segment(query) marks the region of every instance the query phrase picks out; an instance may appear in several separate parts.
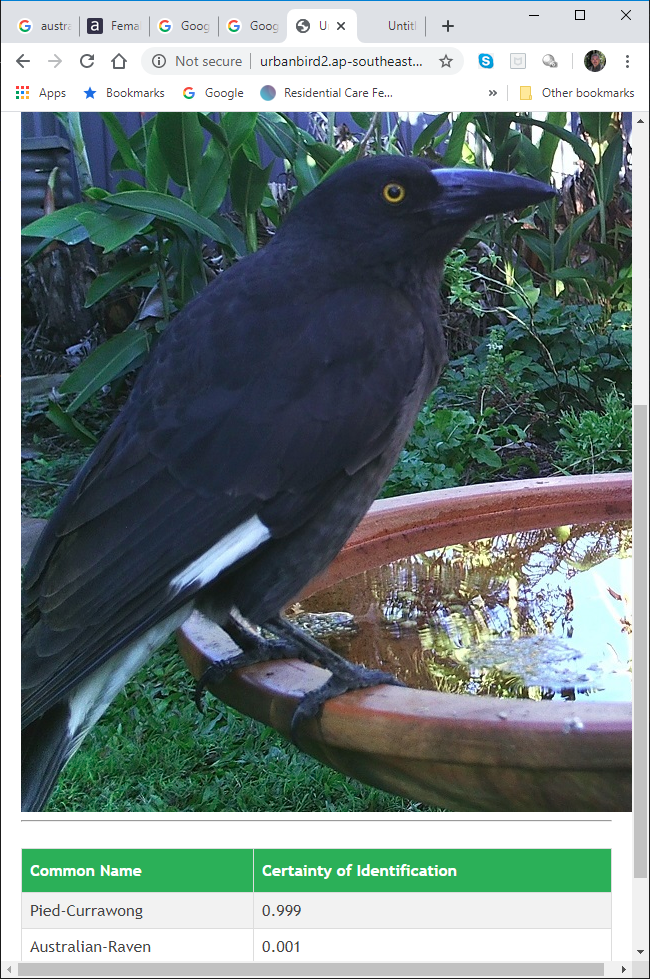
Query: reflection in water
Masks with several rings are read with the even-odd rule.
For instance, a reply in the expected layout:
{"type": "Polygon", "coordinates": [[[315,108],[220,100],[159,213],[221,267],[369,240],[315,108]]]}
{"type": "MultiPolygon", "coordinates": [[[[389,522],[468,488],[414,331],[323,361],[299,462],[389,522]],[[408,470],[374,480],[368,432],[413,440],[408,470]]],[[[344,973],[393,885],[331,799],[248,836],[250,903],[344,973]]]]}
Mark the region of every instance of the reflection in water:
{"type": "Polygon", "coordinates": [[[294,606],[295,619],[337,651],[355,662],[391,671],[410,686],[454,692],[509,697],[618,700],[631,700],[631,524],[618,522],[535,530],[426,551],[350,578],[294,606]]]}

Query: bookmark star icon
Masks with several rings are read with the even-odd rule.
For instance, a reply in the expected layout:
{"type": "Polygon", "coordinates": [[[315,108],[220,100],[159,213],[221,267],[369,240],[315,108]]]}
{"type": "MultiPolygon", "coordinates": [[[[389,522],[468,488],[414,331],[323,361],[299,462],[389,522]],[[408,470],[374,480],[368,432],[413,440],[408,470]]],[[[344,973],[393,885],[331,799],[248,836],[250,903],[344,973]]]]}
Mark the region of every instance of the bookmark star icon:
{"type": "Polygon", "coordinates": [[[454,59],[445,54],[445,56],[439,59],[443,68],[446,67],[450,67],[452,62],[454,59]]]}
{"type": "Polygon", "coordinates": [[[86,94],[86,99],[94,99],[94,95],[96,94],[96,90],[93,90],[90,86],[88,89],[84,91],[85,96],[86,94]]]}

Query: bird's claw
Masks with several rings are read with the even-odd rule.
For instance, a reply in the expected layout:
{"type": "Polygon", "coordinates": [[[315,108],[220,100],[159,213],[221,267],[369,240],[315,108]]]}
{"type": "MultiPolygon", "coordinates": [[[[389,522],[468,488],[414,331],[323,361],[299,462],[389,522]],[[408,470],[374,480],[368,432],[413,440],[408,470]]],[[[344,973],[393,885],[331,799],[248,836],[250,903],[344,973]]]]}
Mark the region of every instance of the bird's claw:
{"type": "Polygon", "coordinates": [[[212,663],[203,673],[196,683],[194,694],[194,701],[199,711],[203,714],[203,693],[210,684],[219,684],[234,671],[257,663],[295,657],[295,650],[288,650],[286,644],[274,639],[252,637],[247,637],[247,649],[229,658],[212,663]]]}
{"type": "Polygon", "coordinates": [[[293,714],[291,722],[291,736],[294,743],[300,746],[298,738],[299,729],[303,722],[318,716],[326,702],[348,692],[383,685],[406,686],[391,674],[378,670],[373,670],[350,664],[348,669],[334,674],[320,687],[304,695],[293,714]]]}

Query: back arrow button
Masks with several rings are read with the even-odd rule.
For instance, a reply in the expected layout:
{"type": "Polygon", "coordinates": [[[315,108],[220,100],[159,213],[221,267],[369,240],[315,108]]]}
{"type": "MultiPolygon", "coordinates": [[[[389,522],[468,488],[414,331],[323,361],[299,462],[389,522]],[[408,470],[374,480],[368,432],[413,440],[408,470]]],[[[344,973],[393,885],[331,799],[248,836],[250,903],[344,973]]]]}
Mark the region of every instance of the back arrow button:
{"type": "Polygon", "coordinates": [[[16,61],[21,68],[24,68],[24,63],[29,63],[30,59],[26,59],[23,53],[16,60],[16,61]]]}
{"type": "Polygon", "coordinates": [[[53,59],[48,59],[48,63],[53,63],[55,68],[62,63],[62,59],[59,58],[59,56],[55,54],[53,59]]]}

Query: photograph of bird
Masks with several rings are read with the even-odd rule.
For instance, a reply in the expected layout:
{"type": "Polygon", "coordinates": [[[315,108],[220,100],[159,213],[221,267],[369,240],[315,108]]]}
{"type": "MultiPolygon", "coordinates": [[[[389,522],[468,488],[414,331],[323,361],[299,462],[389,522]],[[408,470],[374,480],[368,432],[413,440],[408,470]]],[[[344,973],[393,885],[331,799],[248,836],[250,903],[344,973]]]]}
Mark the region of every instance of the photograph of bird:
{"type": "MultiPolygon", "coordinates": [[[[273,647],[255,628],[265,626],[296,655],[300,630],[281,619],[281,610],[334,558],[378,494],[447,359],[437,300],[445,256],[480,217],[538,203],[554,196],[552,187],[518,175],[472,169],[433,169],[425,160],[386,154],[351,163],[326,178],[298,203],[266,247],[229,268],[176,315],[140,372],[126,405],[70,486],[35,547],[24,574],[23,643],[23,811],[42,810],[64,765],[132,674],[196,607],[228,632],[251,661],[273,647]]],[[[329,693],[351,688],[344,669],[345,681],[329,693]]]]}

